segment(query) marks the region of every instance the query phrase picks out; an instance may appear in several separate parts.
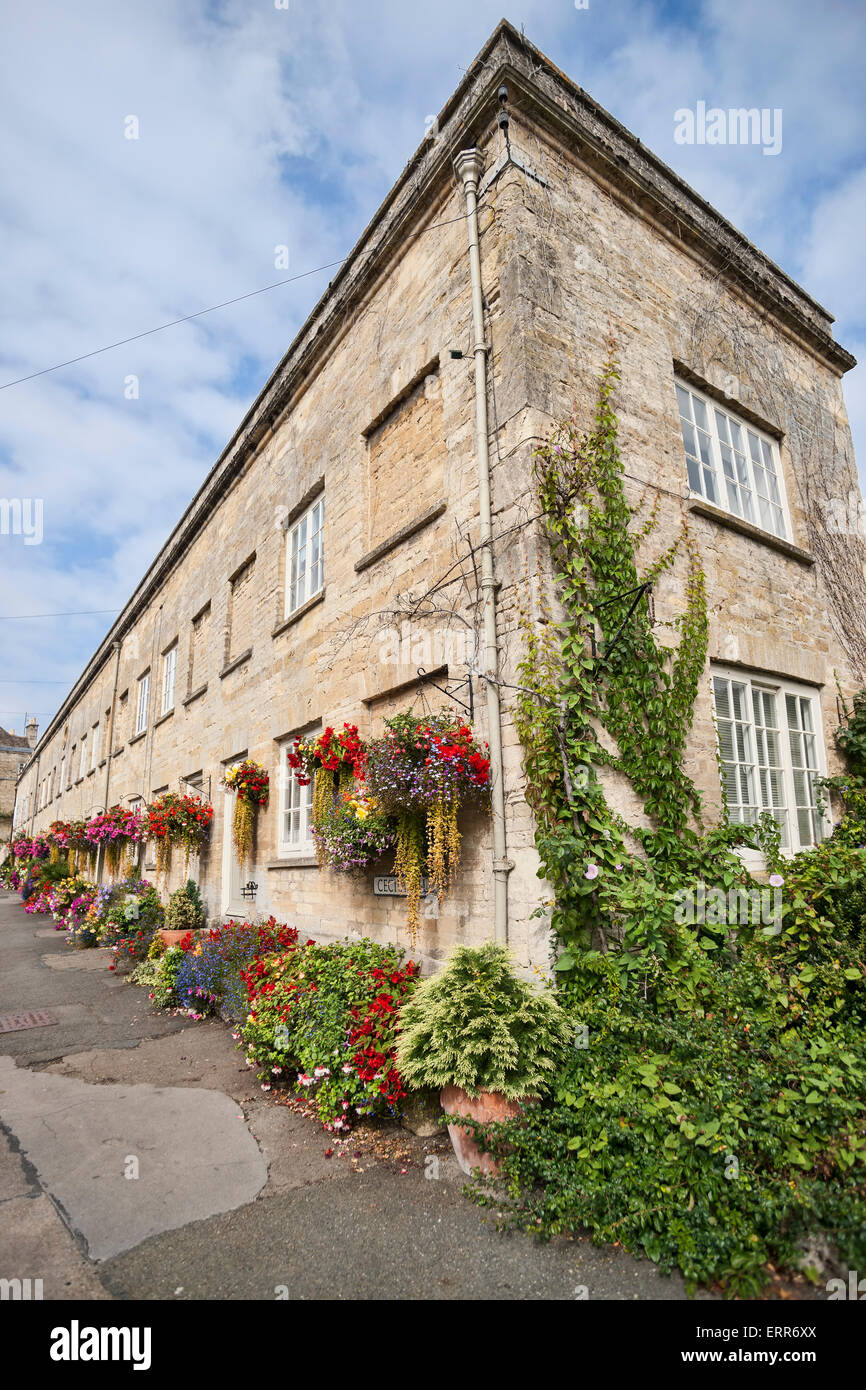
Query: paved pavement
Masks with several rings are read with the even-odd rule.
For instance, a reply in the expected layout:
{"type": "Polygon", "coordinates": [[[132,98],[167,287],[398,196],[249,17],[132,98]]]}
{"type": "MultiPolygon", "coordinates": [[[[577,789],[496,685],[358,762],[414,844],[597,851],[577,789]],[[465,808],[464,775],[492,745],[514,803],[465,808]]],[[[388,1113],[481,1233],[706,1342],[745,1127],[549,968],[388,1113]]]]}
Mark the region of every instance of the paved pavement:
{"type": "Polygon", "coordinates": [[[0,1278],[42,1278],[45,1299],[264,1299],[667,1300],[685,1297],[683,1283],[615,1249],[598,1249],[585,1239],[542,1244],[523,1235],[498,1233],[491,1217],[461,1194],[463,1181],[445,1136],[422,1139],[395,1130],[378,1146],[361,1139],[340,1147],[317,1124],[262,1093],[225,1026],[215,1020],[196,1023],[154,1012],[145,993],[107,970],[106,952],[71,950],[43,918],[26,915],[17,896],[0,893],[0,1014],[47,1009],[57,1024],[0,1035],[0,1278]]]}

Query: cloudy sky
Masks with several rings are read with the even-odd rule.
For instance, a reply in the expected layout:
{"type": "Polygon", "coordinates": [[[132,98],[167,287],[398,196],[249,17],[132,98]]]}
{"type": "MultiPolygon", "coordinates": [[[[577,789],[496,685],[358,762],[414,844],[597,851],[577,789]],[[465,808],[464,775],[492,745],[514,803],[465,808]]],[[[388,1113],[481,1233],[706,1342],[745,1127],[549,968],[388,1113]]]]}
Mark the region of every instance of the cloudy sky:
{"type": "MultiPolygon", "coordinates": [[[[100,0],[0,0],[0,128],[2,132],[0,385],[340,256],[350,248],[503,12],[503,0],[441,0],[424,6],[399,0],[100,0]],[[274,270],[277,246],[288,247],[289,270],[274,270]]],[[[866,358],[866,149],[864,145],[866,6],[856,0],[637,0],[515,0],[506,17],[836,315],[835,336],[858,357],[866,358]],[[674,142],[674,111],[707,105],[782,109],[782,151],[766,157],[759,147],[685,146],[674,142]]],[[[0,724],[21,730],[26,709],[45,724],[112,621],[112,612],[24,621],[15,616],[120,609],[330,278],[327,271],[0,392],[0,498],[43,498],[43,543],[0,534],[0,724]]],[[[866,477],[866,377],[859,367],[845,379],[848,406],[866,477]]]]}

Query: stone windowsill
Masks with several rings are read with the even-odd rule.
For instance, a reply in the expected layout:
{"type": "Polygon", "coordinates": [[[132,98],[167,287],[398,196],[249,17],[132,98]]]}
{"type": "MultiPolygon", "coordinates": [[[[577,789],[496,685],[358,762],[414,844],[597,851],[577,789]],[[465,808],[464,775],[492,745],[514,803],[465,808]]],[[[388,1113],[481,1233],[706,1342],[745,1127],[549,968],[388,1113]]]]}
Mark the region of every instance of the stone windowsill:
{"type": "Polygon", "coordinates": [[[91,767],[86,775],[88,778],[94,776],[96,771],[96,767],[91,767]]]}
{"type": "Polygon", "coordinates": [[[208,686],[206,683],[186,697],[183,701],[184,708],[186,708],[206,693],[208,686]]]}
{"type": "Polygon", "coordinates": [[[220,672],[218,677],[222,680],[244,663],[249,660],[252,655],[252,647],[230,661],[220,672]]]}
{"type": "Polygon", "coordinates": [[[293,857],[287,857],[268,862],[265,867],[267,871],[276,870],[318,868],[319,864],[315,856],[299,856],[293,857]]]}
{"type": "Polygon", "coordinates": [[[145,738],[147,733],[147,728],[129,738],[128,743],[131,746],[145,738]]]}
{"type": "Polygon", "coordinates": [[[77,786],[81,784],[84,780],[83,776],[76,779],[74,785],[77,786]]]}
{"type": "Polygon", "coordinates": [[[154,728],[158,727],[174,715],[174,707],[164,713],[154,722],[154,728]]]}
{"type": "Polygon", "coordinates": [[[689,511],[725,526],[789,557],[806,566],[812,566],[815,558],[806,550],[718,507],[701,500],[689,502],[689,511]]]}
{"type": "Polygon", "coordinates": [[[98,766],[101,770],[106,764],[107,760],[108,759],[104,758],[99,762],[98,766]]]}
{"type": "Polygon", "coordinates": [[[360,572],[378,561],[436,519],[445,512],[447,505],[445,499],[440,501],[369,551],[354,564],[355,572],[360,572]]]}
{"type": "Polygon", "coordinates": [[[125,745],[121,745],[115,749],[112,755],[113,757],[117,757],[123,753],[125,745]]]}
{"type": "Polygon", "coordinates": [[[272,630],[272,638],[278,637],[320,603],[324,601],[327,589],[323,588],[314,595],[287,617],[272,630]]]}

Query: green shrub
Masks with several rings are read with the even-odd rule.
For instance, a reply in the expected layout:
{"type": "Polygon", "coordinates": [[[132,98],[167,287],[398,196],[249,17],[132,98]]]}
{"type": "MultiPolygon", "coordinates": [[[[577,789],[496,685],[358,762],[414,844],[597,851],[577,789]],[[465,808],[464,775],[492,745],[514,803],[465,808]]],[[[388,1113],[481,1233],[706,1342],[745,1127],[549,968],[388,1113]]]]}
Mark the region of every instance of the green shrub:
{"type": "Polygon", "coordinates": [[[150,998],[158,1008],[166,1008],[178,1004],[176,986],[177,976],[184,959],[184,952],[180,946],[171,946],[158,955],[148,954],[145,958],[133,971],[130,977],[131,981],[148,989],[150,998]]]}
{"type": "Polygon", "coordinates": [[[481,1091],[493,1091],[513,1099],[541,1094],[549,1088],[556,1069],[556,1062],[570,1034],[568,1022],[550,992],[537,991],[514,974],[507,950],[490,942],[479,949],[456,947],[441,973],[423,982],[401,1012],[397,1065],[406,1083],[415,1088],[455,1085],[474,1097],[481,1091]]]}
{"type": "MultiPolygon", "coordinates": [[[[802,1238],[824,1231],[854,1267],[866,1265],[866,1041],[860,1021],[839,1008],[833,970],[786,962],[787,946],[777,938],[759,942],[742,941],[739,954],[703,953],[701,980],[694,1000],[687,1003],[665,964],[646,962],[646,975],[622,977],[616,957],[587,953],[561,993],[577,1042],[559,1069],[552,1095],[519,1123],[476,1130],[501,1155],[502,1173],[476,1199],[506,1211],[505,1220],[546,1237],[586,1229],[599,1242],[614,1242],[657,1261],[664,1270],[680,1268],[690,1288],[719,1281],[730,1295],[754,1296],[768,1279],[767,1264],[792,1267],[802,1238]]],[[[842,982],[847,991],[863,992],[854,979],[842,982]]]]}
{"type": "Polygon", "coordinates": [[[191,879],[187,884],[173,892],[165,909],[164,926],[166,930],[187,932],[198,930],[203,924],[203,910],[198,888],[191,879]]]}

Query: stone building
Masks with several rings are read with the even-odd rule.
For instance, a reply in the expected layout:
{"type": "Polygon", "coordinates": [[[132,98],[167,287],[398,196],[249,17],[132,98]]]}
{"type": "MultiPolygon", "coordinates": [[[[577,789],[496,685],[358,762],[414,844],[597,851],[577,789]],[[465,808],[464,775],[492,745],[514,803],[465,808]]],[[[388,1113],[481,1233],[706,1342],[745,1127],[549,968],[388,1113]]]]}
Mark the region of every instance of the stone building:
{"type": "MultiPolygon", "coordinates": [[[[358,882],[318,869],[309,839],[307,797],[283,773],[289,739],[346,720],[371,736],[392,711],[440,707],[445,686],[473,707],[475,728],[490,740],[498,717],[487,615],[494,614],[502,695],[503,818],[466,821],[463,865],[451,898],[424,920],[419,953],[432,963],[456,940],[487,940],[506,908],[508,940],[524,963],[548,960],[545,920],[531,916],[542,895],[514,723],[513,685],[520,656],[519,605],[536,603],[539,566],[544,564],[531,485],[532,449],[552,424],[574,411],[588,421],[610,333],[619,347],[621,447],[630,499],[649,488],[660,498],[659,548],[668,544],[686,513],[703,555],[711,613],[710,662],[690,737],[689,770],[711,806],[720,804],[714,699],[733,814],[748,818],[771,804],[784,820],[789,849],[813,843],[828,827],[815,802],[813,773],[836,770],[837,683],[848,697],[866,681],[864,558],[857,479],[841,381],[854,359],[833,340],[831,316],[506,22],[497,28],[324,294],[39,742],[19,783],[15,825],[25,831],[181,787],[202,789],[217,807],[210,844],[195,872],[212,915],[252,913],[242,883],[257,883],[254,906],[323,939],[353,931],[405,942],[403,903],[373,893],[372,875],[358,882]],[[252,865],[238,868],[229,831],[232,803],[220,787],[225,768],[246,754],[270,768],[273,792],[252,865]],[[477,222],[482,297],[473,295],[473,229],[477,222]],[[488,476],[492,543],[483,543],[488,476]]],[[[656,619],[668,622],[683,610],[682,563],[656,585],[656,619]]]]}
{"type": "Polygon", "coordinates": [[[31,750],[35,747],[38,737],[38,726],[33,718],[26,722],[25,736],[17,735],[14,730],[8,731],[0,727],[0,846],[8,840],[11,833],[16,795],[16,783],[21,772],[29,760],[31,750]]]}

